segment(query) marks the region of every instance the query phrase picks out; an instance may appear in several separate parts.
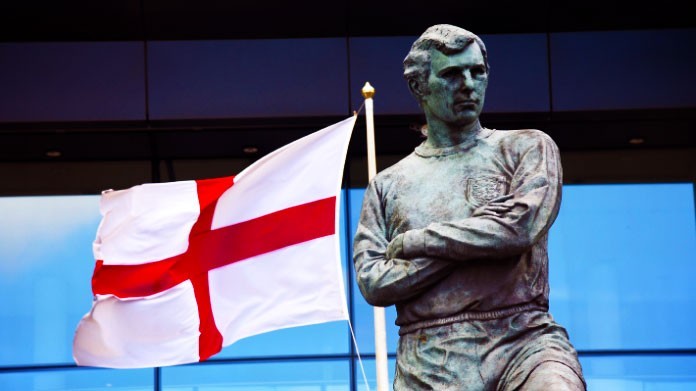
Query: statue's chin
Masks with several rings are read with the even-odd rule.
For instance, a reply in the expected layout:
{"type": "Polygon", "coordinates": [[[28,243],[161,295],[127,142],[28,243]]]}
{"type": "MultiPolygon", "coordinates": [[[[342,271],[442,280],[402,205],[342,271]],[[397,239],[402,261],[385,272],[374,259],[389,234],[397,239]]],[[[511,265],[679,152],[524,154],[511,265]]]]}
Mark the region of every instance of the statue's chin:
{"type": "Polygon", "coordinates": [[[478,120],[478,113],[474,110],[468,110],[462,111],[457,113],[455,123],[459,126],[464,126],[472,124],[478,120]]]}

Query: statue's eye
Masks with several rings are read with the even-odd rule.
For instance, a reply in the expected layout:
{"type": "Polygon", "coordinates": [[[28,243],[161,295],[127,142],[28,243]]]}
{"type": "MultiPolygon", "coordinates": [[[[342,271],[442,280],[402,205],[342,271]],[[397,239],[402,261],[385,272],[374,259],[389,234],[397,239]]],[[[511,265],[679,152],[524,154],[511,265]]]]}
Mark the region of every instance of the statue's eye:
{"type": "Polygon", "coordinates": [[[485,72],[485,67],[481,65],[482,66],[476,66],[471,68],[471,73],[472,77],[481,77],[481,76],[485,75],[486,71],[485,72]]]}
{"type": "Polygon", "coordinates": [[[449,69],[439,75],[443,78],[446,79],[453,79],[457,77],[459,73],[460,72],[456,69],[449,69]]]}

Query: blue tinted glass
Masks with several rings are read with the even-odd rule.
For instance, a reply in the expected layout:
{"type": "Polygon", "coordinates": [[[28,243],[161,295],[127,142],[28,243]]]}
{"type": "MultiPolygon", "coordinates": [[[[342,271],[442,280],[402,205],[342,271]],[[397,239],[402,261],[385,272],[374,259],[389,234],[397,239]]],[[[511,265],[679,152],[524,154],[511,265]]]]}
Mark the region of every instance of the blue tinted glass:
{"type": "Polygon", "coordinates": [[[14,43],[4,42],[0,44],[0,121],[6,122],[41,121],[91,121],[146,120],[146,97],[143,79],[145,75],[143,42],[127,42],[32,42],[14,43]]]}
{"type": "Polygon", "coordinates": [[[148,41],[148,90],[150,118],[159,119],[260,117],[292,117],[347,114],[348,93],[345,81],[348,70],[345,39],[340,38],[324,38],[320,39],[278,39],[187,41],[148,41]],[[224,85],[234,85],[236,88],[220,88],[224,85]],[[250,96],[239,91],[253,91],[250,96]]]}
{"type": "MultiPolygon", "coordinates": [[[[377,390],[376,369],[376,363],[374,359],[362,359],[362,368],[360,367],[360,361],[356,359],[355,362],[355,377],[358,390],[363,391],[369,390],[365,384],[365,377],[366,379],[370,390],[377,390]],[[363,376],[362,370],[363,368],[366,376],[363,376]]],[[[388,379],[389,388],[391,389],[394,380],[395,368],[395,359],[388,359],[388,379]]]]}
{"type": "Polygon", "coordinates": [[[696,39],[696,29],[666,29],[664,30],[572,32],[555,32],[549,35],[550,69],[553,111],[643,109],[690,107],[696,106],[696,92],[692,89],[683,87],[696,85],[696,75],[693,71],[696,61],[692,44],[696,39]]]}
{"type": "Polygon", "coordinates": [[[3,301],[0,319],[0,365],[9,365],[47,363],[72,363],[72,341],[75,329],[82,316],[90,310],[92,296],[90,283],[94,265],[92,245],[101,216],[98,207],[98,196],[62,196],[58,197],[10,197],[0,198],[0,215],[3,221],[0,230],[0,297],[13,299],[3,301]]]}
{"type": "Polygon", "coordinates": [[[368,79],[372,85],[379,86],[380,93],[377,111],[381,114],[420,114],[421,112],[416,100],[410,94],[407,85],[402,76],[403,72],[403,61],[416,37],[409,36],[405,37],[350,37],[350,73],[351,87],[350,92],[353,102],[359,102],[364,98],[359,94],[366,80],[368,79]]]}
{"type": "Polygon", "coordinates": [[[91,369],[83,369],[17,372],[13,373],[0,373],[0,390],[34,391],[91,390],[117,390],[140,391],[154,391],[154,369],[124,370],[91,369]]]}
{"type": "Polygon", "coordinates": [[[637,184],[633,185],[577,185],[565,186],[561,210],[558,218],[551,230],[549,247],[551,296],[551,311],[559,322],[568,328],[571,340],[578,349],[663,349],[696,347],[696,334],[693,326],[696,321],[696,285],[692,282],[696,271],[696,235],[693,184],[637,184]]]}
{"type": "Polygon", "coordinates": [[[615,355],[617,356],[580,357],[584,374],[589,390],[604,391],[685,391],[696,390],[696,355],[670,355],[628,356],[615,355]]]}
{"type": "MultiPolygon", "coordinates": [[[[353,292],[354,320],[353,325],[360,353],[374,353],[375,349],[374,336],[374,322],[373,307],[368,304],[364,299],[355,281],[355,270],[351,266],[351,272],[353,275],[353,292]]],[[[350,189],[348,194],[350,209],[350,222],[351,238],[354,237],[359,221],[363,197],[365,192],[365,189],[350,189]]],[[[395,324],[396,314],[395,306],[390,306],[385,309],[387,332],[387,351],[395,354],[398,340],[398,328],[395,324]]]]}
{"type": "MultiPolygon", "coordinates": [[[[354,290],[353,294],[354,306],[354,318],[353,325],[360,353],[370,354],[375,352],[374,329],[374,307],[370,306],[364,299],[359,291],[357,284],[354,283],[354,290]]],[[[398,328],[395,324],[396,316],[396,310],[394,306],[385,307],[386,334],[387,340],[387,351],[395,354],[398,340],[398,328]]]]}
{"type": "Polygon", "coordinates": [[[324,390],[347,391],[349,387],[349,360],[322,361],[317,360],[309,361],[291,361],[267,363],[247,363],[192,365],[162,368],[162,390],[188,391],[209,390],[271,390],[275,391],[286,390],[324,390]]]}

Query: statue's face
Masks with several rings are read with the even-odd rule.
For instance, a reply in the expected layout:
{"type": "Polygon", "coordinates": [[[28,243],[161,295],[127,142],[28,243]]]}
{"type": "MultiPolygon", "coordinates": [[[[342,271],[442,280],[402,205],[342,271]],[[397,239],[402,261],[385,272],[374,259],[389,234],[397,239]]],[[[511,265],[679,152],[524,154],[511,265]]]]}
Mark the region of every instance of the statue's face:
{"type": "Polygon", "coordinates": [[[488,77],[482,52],[477,44],[472,43],[461,52],[449,56],[433,49],[431,53],[431,71],[427,81],[429,92],[424,95],[421,102],[426,116],[438,119],[448,124],[463,125],[471,124],[477,120],[482,110],[488,81],[488,77]]]}

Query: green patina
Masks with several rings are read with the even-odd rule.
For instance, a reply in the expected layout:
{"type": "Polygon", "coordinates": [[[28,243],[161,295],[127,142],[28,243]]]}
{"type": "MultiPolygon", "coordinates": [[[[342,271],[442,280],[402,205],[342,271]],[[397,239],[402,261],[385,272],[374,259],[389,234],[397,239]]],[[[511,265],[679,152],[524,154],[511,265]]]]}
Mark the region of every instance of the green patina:
{"type": "Polygon", "coordinates": [[[562,175],[558,148],[552,139],[542,132],[534,129],[500,130],[484,128],[479,122],[490,72],[485,45],[476,35],[455,26],[439,25],[431,27],[415,42],[404,62],[404,75],[427,120],[426,139],[410,155],[378,174],[368,187],[354,244],[354,259],[358,284],[366,301],[379,306],[396,305],[399,336],[394,390],[583,390],[585,386],[577,356],[564,328],[557,324],[548,312],[548,271],[547,234],[560,208],[562,175]]]}

